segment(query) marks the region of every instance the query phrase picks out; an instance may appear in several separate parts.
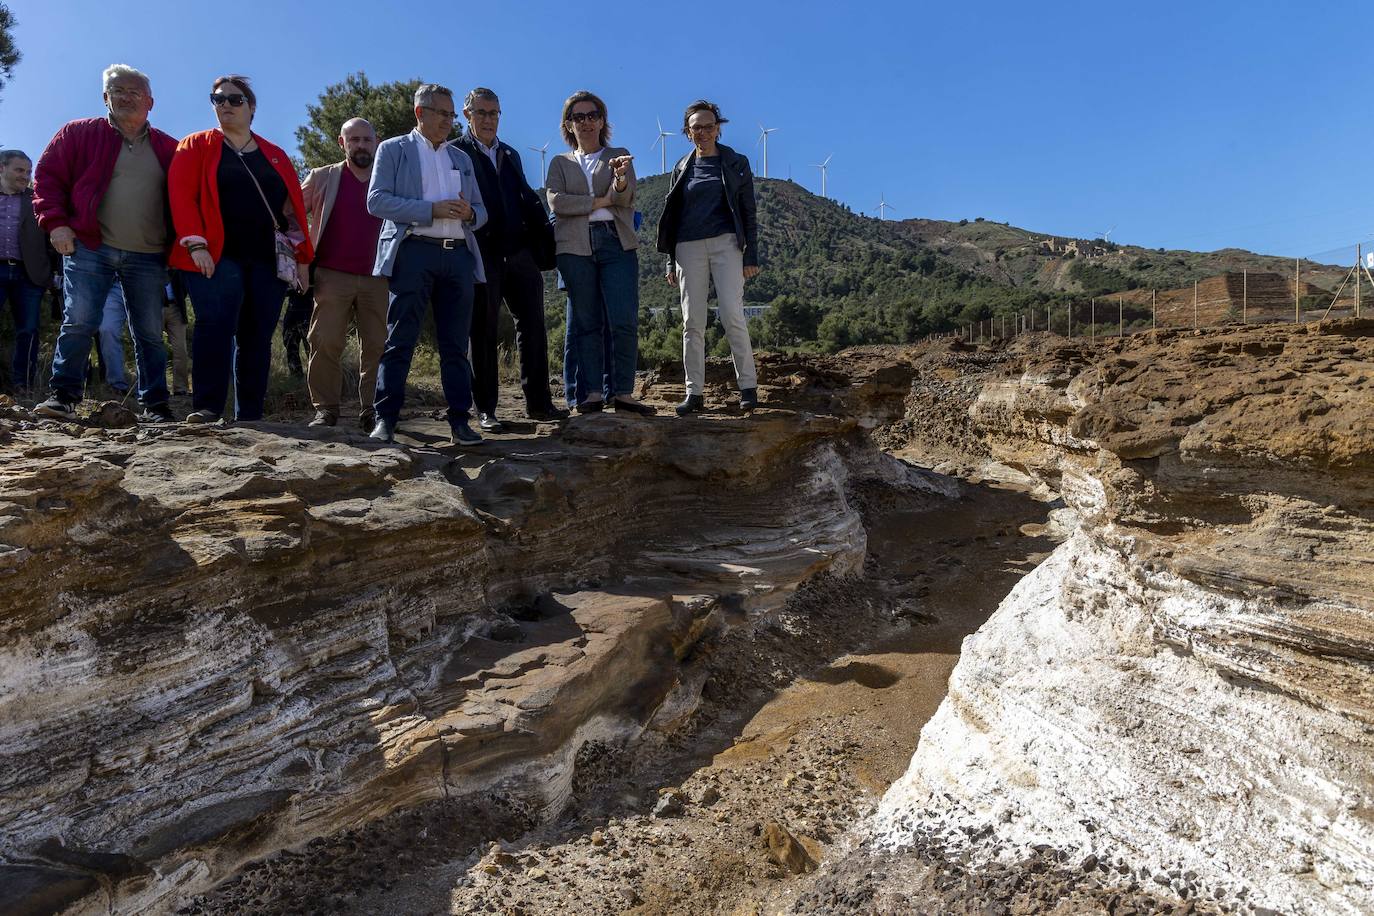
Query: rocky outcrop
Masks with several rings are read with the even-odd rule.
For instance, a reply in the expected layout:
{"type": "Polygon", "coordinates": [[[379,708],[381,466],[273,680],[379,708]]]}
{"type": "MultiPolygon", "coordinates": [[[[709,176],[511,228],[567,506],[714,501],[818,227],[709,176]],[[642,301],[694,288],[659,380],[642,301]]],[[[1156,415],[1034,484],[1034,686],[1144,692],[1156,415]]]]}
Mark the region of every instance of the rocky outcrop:
{"type": "Polygon", "coordinates": [[[982,453],[961,452],[962,460],[1029,477],[1058,493],[1078,519],[1074,534],[1017,586],[984,628],[967,640],[944,703],[925,729],[908,773],[889,791],[874,830],[896,847],[939,824],[952,844],[1046,844],[1113,863],[1113,871],[1167,893],[1214,898],[1228,908],[1307,913],[1359,913],[1374,910],[1374,436],[1374,322],[1347,320],[1318,325],[1156,333],[1094,345],[1030,336],[991,356],[964,429],[982,453]]]}
{"type": "Polygon", "coordinates": [[[668,697],[683,705],[676,664],[705,635],[745,613],[771,607],[817,572],[848,573],[864,560],[865,533],[845,494],[849,474],[873,472],[883,462],[859,434],[862,426],[892,420],[909,385],[910,366],[890,358],[865,362],[763,360],[765,409],[749,418],[717,414],[690,420],[587,416],[459,453],[430,445],[443,423],[411,422],[415,448],[386,448],[339,429],[317,435],[282,426],[116,430],[39,423],[11,404],[0,411],[0,694],[0,911],[155,913],[223,878],[252,858],[412,805],[523,780],[538,803],[556,810],[568,776],[566,761],[581,740],[641,729],[668,697]]]}

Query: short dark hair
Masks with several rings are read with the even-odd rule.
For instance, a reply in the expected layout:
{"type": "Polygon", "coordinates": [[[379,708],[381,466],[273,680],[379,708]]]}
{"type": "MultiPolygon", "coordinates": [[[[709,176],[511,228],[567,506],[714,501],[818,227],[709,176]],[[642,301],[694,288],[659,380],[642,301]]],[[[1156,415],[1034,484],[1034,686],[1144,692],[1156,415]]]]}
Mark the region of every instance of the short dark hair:
{"type": "Polygon", "coordinates": [[[692,115],[701,111],[708,111],[712,113],[717,124],[723,124],[729,122],[722,115],[718,106],[714,103],[700,98],[688,105],[684,112],[682,131],[685,135],[690,135],[688,123],[692,115]]]}
{"type": "Polygon", "coordinates": [[[560,126],[562,135],[568,146],[575,149],[577,145],[576,137],[571,127],[572,108],[579,102],[590,102],[595,104],[601,116],[602,124],[599,139],[600,144],[604,147],[608,145],[611,135],[611,125],[608,119],[608,113],[604,101],[590,91],[580,90],[568,97],[563,106],[560,126]]]}
{"type": "Polygon", "coordinates": [[[0,150],[0,167],[7,167],[11,161],[17,158],[22,158],[32,164],[32,160],[27,154],[20,150],[16,149],[0,150]]]}
{"type": "MultiPolygon", "coordinates": [[[[236,73],[217,77],[212,85],[212,92],[218,91],[221,85],[228,83],[237,88],[246,98],[250,109],[256,110],[256,96],[252,88],[248,77],[236,73]]],[[[250,122],[252,117],[250,112],[250,122]]]]}

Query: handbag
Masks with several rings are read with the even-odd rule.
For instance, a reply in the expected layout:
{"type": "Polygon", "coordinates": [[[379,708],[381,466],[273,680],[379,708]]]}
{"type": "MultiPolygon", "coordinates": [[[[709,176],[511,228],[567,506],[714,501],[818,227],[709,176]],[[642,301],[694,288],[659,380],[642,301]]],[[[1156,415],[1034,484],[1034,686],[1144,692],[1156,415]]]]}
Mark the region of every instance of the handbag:
{"type": "Polygon", "coordinates": [[[232,145],[228,144],[234,151],[259,193],[260,197],[268,211],[274,227],[274,240],[277,278],[287,283],[290,288],[300,291],[299,278],[295,248],[288,235],[277,228],[277,218],[270,205],[260,184],[244,159],[243,153],[232,145]]]}

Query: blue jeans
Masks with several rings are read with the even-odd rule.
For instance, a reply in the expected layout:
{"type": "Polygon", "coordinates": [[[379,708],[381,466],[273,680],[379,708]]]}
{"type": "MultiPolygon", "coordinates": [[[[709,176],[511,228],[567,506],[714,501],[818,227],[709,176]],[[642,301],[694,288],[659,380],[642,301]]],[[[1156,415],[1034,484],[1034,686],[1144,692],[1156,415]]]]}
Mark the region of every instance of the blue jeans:
{"type": "Polygon", "coordinates": [[[38,331],[43,288],[30,282],[22,264],[10,265],[0,264],[0,304],[8,302],[13,313],[16,332],[15,348],[12,365],[12,382],[16,388],[26,388],[32,386],[36,380],[38,349],[38,331]]]}
{"type": "Polygon", "coordinates": [[[449,407],[449,421],[469,419],[472,405],[472,373],[468,350],[474,300],[475,261],[465,246],[448,249],[412,238],[402,242],[389,279],[389,301],[387,315],[387,337],[378,372],[375,407],[378,417],[395,423],[403,406],[407,377],[427,306],[433,305],[442,388],[449,407]]]}
{"type": "Polygon", "coordinates": [[[614,223],[593,221],[590,225],[592,252],[590,256],[559,254],[556,261],[567,287],[571,305],[572,347],[576,357],[575,382],[577,394],[584,396],[602,381],[603,372],[609,374],[613,396],[633,393],[638,343],[638,266],[636,250],[623,250],[614,223]],[[611,340],[611,360],[607,367],[604,352],[604,337],[608,329],[611,340]]]}
{"type": "Polygon", "coordinates": [[[275,262],[237,261],[222,257],[210,279],[195,270],[182,272],[195,317],[192,345],[192,386],[194,410],[224,414],[231,374],[235,385],[234,418],[244,421],[262,420],[269,375],[273,335],[283,306],[287,284],[276,276],[275,262]]]}
{"type": "MultiPolygon", "coordinates": [[[[572,324],[572,305],[570,297],[565,306],[565,315],[566,323],[565,330],[563,376],[566,404],[570,408],[587,399],[585,390],[578,391],[576,378],[577,358],[572,348],[573,337],[572,324]]],[[[609,326],[604,326],[603,341],[604,366],[609,367],[612,363],[611,337],[609,326]]],[[[610,376],[603,371],[603,395],[605,400],[609,400],[613,397],[610,376]]]]}
{"type": "Polygon", "coordinates": [[[127,322],[127,309],[120,281],[116,281],[111,287],[103,308],[101,324],[98,333],[99,353],[104,365],[106,383],[117,391],[128,391],[128,380],[124,362],[123,332],[127,322]]]}
{"type": "Polygon", "coordinates": [[[65,303],[63,321],[55,349],[51,386],[54,393],[72,402],[81,400],[92,342],[99,330],[104,307],[116,277],[123,287],[137,366],[137,391],[139,402],[148,407],[167,403],[166,365],[167,356],[162,334],[162,306],[167,279],[163,255],[132,252],[104,245],[92,251],[78,241],[74,253],[64,258],[65,303]]]}

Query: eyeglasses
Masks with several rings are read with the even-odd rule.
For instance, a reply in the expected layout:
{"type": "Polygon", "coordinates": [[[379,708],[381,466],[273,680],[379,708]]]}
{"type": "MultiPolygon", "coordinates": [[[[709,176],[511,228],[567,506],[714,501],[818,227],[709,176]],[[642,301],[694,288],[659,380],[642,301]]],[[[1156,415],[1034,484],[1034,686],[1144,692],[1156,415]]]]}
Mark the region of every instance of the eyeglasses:
{"type": "Polygon", "coordinates": [[[499,118],[501,112],[499,109],[491,110],[476,108],[467,110],[471,117],[494,118],[499,118]]]}
{"type": "Polygon", "coordinates": [[[214,106],[219,107],[227,104],[235,108],[243,106],[247,100],[246,96],[242,94],[228,94],[212,93],[209,97],[214,106]]]}
{"type": "Polygon", "coordinates": [[[569,116],[569,120],[573,123],[580,124],[586,122],[598,122],[602,120],[602,114],[597,110],[592,112],[574,112],[569,116]]]}
{"type": "Polygon", "coordinates": [[[136,88],[129,88],[111,87],[105,91],[110,97],[119,98],[138,99],[145,96],[144,90],[136,88]]]}
{"type": "Polygon", "coordinates": [[[456,111],[439,109],[429,106],[418,106],[425,110],[429,111],[444,120],[452,120],[456,118],[456,111]]]}
{"type": "Polygon", "coordinates": [[[704,133],[709,131],[718,126],[718,122],[713,122],[708,124],[690,125],[688,126],[687,130],[692,133],[704,133]]]}

